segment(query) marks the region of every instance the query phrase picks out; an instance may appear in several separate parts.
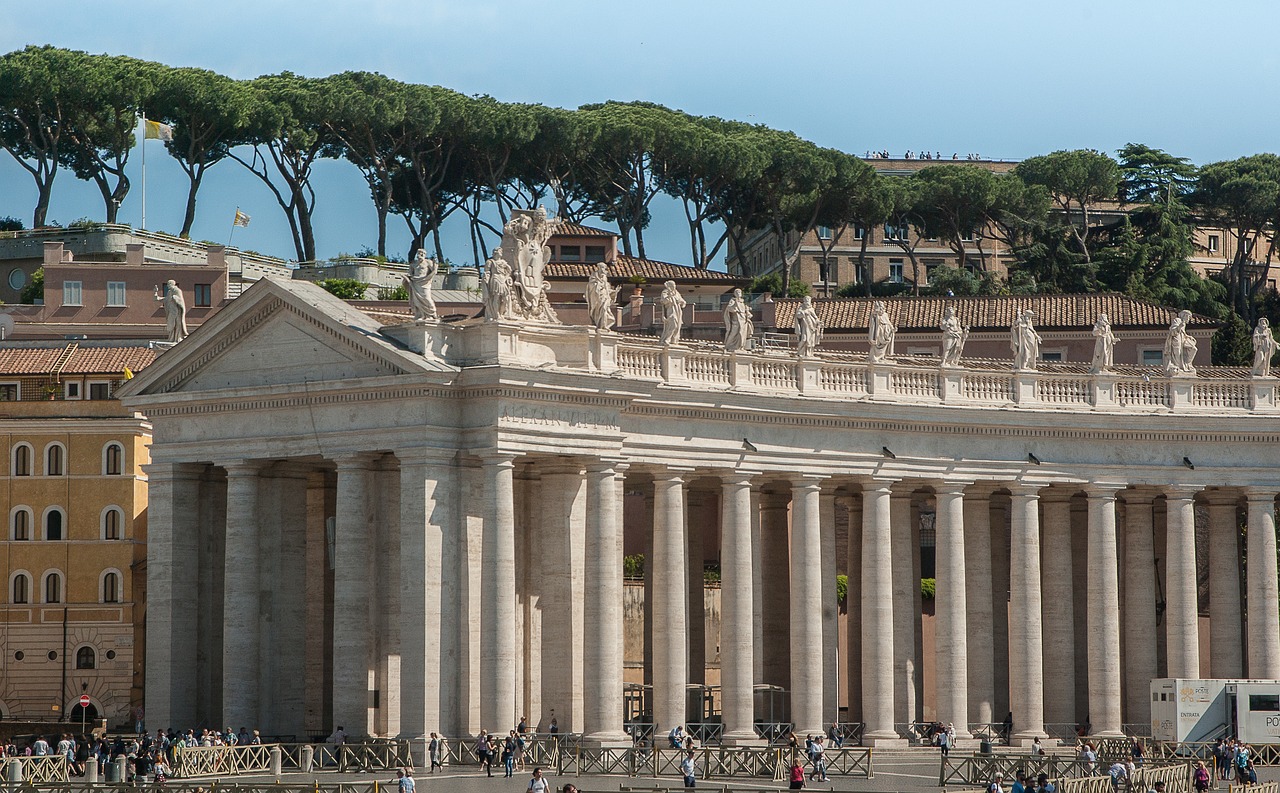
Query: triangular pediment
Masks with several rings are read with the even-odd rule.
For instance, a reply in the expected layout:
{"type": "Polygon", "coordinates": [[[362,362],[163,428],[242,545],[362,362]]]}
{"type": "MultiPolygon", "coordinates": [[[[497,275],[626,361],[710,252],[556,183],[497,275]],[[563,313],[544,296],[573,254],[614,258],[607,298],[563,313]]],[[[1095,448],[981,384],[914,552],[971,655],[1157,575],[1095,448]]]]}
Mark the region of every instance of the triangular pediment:
{"type": "Polygon", "coordinates": [[[250,388],[392,376],[439,368],[379,332],[377,321],[311,284],[262,280],[196,330],[190,337],[166,352],[121,391],[121,396],[250,388]]]}

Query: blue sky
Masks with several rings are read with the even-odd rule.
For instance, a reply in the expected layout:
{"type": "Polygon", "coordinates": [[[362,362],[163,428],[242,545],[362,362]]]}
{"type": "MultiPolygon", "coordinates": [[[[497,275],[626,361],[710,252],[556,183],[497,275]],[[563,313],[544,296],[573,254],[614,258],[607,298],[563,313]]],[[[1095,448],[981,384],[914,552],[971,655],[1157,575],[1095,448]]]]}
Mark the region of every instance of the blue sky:
{"type": "MultiPolygon", "coordinates": [[[[215,2],[60,0],[33,12],[6,14],[0,30],[0,52],[40,43],[209,68],[240,79],[285,70],[316,76],[347,70],[374,70],[405,81],[440,84],[465,93],[568,107],[608,99],[653,101],[690,112],[768,124],[847,151],[924,149],[1016,159],[1064,148],[1116,149],[1130,141],[1147,143],[1201,163],[1278,149],[1280,105],[1275,99],[1280,51],[1266,43],[1265,31],[1278,29],[1280,3],[1098,2],[1049,3],[1020,1],[772,2],[703,0],[498,2],[492,0],[324,2],[222,0],[215,2]]],[[[193,237],[225,242],[236,205],[253,215],[252,225],[236,232],[235,244],[288,258],[293,252],[283,215],[265,188],[233,161],[225,161],[206,176],[193,237]]],[[[374,215],[361,178],[346,163],[327,163],[318,168],[317,245],[322,257],[375,243],[374,215]]],[[[181,226],[185,178],[156,141],[148,143],[148,227],[175,232],[181,226]]],[[[97,190],[64,171],[56,183],[50,217],[61,222],[104,216],[97,190]]],[[[651,258],[688,261],[687,227],[677,206],[662,205],[646,238],[651,258]]],[[[30,177],[0,152],[0,213],[30,221],[35,193],[30,177]]],[[[139,224],[141,192],[135,152],[132,190],[121,211],[121,220],[139,224]]],[[[458,261],[471,258],[464,229],[446,229],[446,254],[458,261]]],[[[389,250],[404,253],[408,236],[393,222],[389,250]]]]}

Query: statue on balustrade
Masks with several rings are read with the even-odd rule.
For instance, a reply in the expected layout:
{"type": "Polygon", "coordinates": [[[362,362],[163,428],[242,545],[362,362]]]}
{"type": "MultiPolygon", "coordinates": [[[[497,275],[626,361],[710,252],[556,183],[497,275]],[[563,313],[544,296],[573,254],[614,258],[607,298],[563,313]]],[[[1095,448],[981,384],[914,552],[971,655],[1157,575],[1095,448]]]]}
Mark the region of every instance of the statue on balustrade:
{"type": "Polygon", "coordinates": [[[438,270],[436,262],[428,257],[425,249],[420,248],[410,266],[408,275],[401,276],[408,292],[410,305],[415,323],[438,319],[437,309],[432,296],[432,282],[438,270]]]}
{"type": "Polygon", "coordinates": [[[162,302],[166,317],[167,341],[174,343],[179,342],[188,335],[186,323],[186,313],[187,309],[184,297],[175,280],[169,279],[163,287],[156,286],[154,290],[154,301],[162,302]]]}
{"type": "Polygon", "coordinates": [[[1024,309],[1019,311],[1011,332],[1010,346],[1013,353],[1014,369],[1018,371],[1035,371],[1039,357],[1042,339],[1035,330],[1033,325],[1034,311],[1030,309],[1024,309]]]}
{"type": "Polygon", "coordinates": [[[741,288],[735,288],[723,311],[723,318],[725,326],[725,352],[733,352],[747,349],[753,331],[753,325],[751,315],[751,310],[744,299],[741,288]]]}
{"type": "Polygon", "coordinates": [[[592,325],[597,329],[603,331],[611,330],[616,321],[616,302],[621,286],[610,287],[608,279],[608,264],[600,262],[590,277],[587,290],[585,294],[588,304],[589,317],[592,325]]]}
{"type": "Polygon", "coordinates": [[[823,324],[813,304],[811,296],[805,296],[801,306],[797,311],[795,317],[795,325],[797,336],[796,354],[801,357],[813,357],[822,340],[823,332],[823,324]]]}
{"type": "Polygon", "coordinates": [[[491,258],[486,261],[482,290],[486,320],[512,319],[513,315],[512,305],[512,271],[510,266],[502,256],[502,248],[494,248],[491,258]]]}
{"type": "Polygon", "coordinates": [[[881,363],[889,356],[894,355],[894,342],[897,329],[889,316],[886,303],[882,301],[876,301],[873,306],[869,327],[870,361],[874,363],[881,363]]]}
{"type": "Polygon", "coordinates": [[[687,304],[685,300],[680,294],[674,282],[669,280],[664,283],[659,299],[663,327],[659,338],[664,345],[678,343],[683,325],[683,313],[687,304]]]}
{"type": "Polygon", "coordinates": [[[962,326],[958,318],[954,307],[948,306],[944,311],[944,315],[940,328],[943,334],[941,366],[959,366],[964,346],[967,340],[970,330],[969,326],[962,326]]]}
{"type": "Polygon", "coordinates": [[[1111,370],[1113,363],[1113,350],[1116,340],[1108,316],[1104,313],[1100,313],[1095,322],[1092,333],[1095,339],[1095,345],[1090,369],[1090,373],[1097,374],[1111,370]]]}
{"type": "Polygon", "coordinates": [[[554,323],[559,321],[548,299],[549,284],[544,280],[544,270],[551,257],[551,249],[545,244],[560,223],[559,217],[548,217],[545,207],[534,210],[514,210],[511,219],[504,225],[501,249],[502,259],[514,263],[512,270],[512,318],[554,323]]]}
{"type": "Polygon", "coordinates": [[[1190,310],[1181,310],[1171,323],[1164,347],[1165,367],[1167,375],[1195,375],[1194,359],[1197,351],[1197,343],[1187,330],[1192,316],[1190,310]]]}
{"type": "Polygon", "coordinates": [[[1261,317],[1253,333],[1253,346],[1254,356],[1252,370],[1253,376],[1269,377],[1272,359],[1280,346],[1272,333],[1268,319],[1261,317]]]}

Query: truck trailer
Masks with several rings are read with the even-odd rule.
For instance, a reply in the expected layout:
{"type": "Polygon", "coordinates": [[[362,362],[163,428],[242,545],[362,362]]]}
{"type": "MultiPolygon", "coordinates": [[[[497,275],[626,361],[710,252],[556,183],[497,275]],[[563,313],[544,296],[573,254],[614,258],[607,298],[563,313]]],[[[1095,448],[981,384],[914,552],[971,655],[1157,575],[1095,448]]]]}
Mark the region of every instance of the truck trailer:
{"type": "Polygon", "coordinates": [[[1260,744],[1280,744],[1280,681],[1248,679],[1164,679],[1154,679],[1151,684],[1152,736],[1155,740],[1180,743],[1212,742],[1225,737],[1260,744]]]}

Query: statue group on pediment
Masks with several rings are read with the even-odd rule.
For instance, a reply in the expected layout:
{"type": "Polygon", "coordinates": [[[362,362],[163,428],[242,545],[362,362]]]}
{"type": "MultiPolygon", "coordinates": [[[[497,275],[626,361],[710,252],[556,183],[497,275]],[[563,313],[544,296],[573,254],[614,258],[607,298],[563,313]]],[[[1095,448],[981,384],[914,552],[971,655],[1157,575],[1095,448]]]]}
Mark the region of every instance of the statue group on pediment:
{"type": "Polygon", "coordinates": [[[559,218],[548,215],[544,207],[533,210],[515,210],[503,229],[502,244],[487,261],[482,288],[486,318],[490,320],[525,320],[550,323],[559,322],[548,296],[549,286],[544,277],[545,268],[551,259],[551,249],[545,244],[561,222],[559,218]]]}

